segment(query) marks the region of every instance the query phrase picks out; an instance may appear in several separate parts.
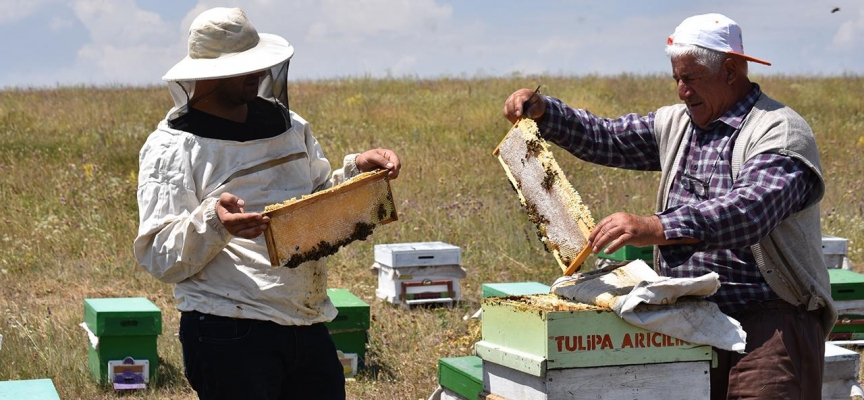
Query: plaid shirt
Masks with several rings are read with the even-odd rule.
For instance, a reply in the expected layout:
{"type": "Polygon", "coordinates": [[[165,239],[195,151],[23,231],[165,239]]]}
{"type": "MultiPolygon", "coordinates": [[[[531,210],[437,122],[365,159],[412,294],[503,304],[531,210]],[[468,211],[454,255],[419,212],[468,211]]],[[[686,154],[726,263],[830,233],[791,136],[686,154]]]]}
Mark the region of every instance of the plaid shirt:
{"type": "MultiPolygon", "coordinates": [[[[696,245],[661,245],[660,273],[669,277],[697,277],[713,271],[719,274],[722,285],[716,294],[710,297],[725,313],[734,313],[758,302],[777,298],[761,275],[750,246],[756,244],[785,219],[805,206],[807,194],[817,182],[817,177],[800,160],[774,153],[765,153],[754,156],[743,164],[736,180],[732,179],[730,162],[733,145],[743,121],[761,94],[760,87],[754,83],[752,91],[704,130],[691,124],[693,131],[688,141],[685,155],[675,173],[665,210],[658,214],[667,239],[694,238],[702,241],[696,245]]],[[[537,122],[543,137],[565,149],[582,160],[608,166],[637,170],[660,171],[660,154],[654,131],[654,112],[646,115],[628,114],[615,119],[600,118],[585,110],[571,108],[559,100],[544,96],[547,105],[546,114],[537,122]]]]}

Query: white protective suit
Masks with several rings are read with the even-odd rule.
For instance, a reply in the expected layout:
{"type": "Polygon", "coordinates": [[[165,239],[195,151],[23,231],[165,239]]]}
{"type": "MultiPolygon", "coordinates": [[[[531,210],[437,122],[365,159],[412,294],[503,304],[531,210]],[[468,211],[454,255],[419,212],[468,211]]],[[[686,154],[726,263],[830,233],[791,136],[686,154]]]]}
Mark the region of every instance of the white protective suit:
{"type": "MultiPolygon", "coordinates": [[[[224,229],[214,209],[221,193],[229,192],[246,201],[246,212],[262,212],[265,206],[324,189],[358,174],[353,154],[345,156],[343,168],[333,172],[306,120],[290,111],[291,129],[274,137],[243,142],[204,138],[171,128],[167,121],[183,113],[194,84],[188,82],[168,82],[176,104],[142,147],[139,158],[138,197],[140,225],[133,247],[138,263],[159,280],[174,284],[179,311],[193,311],[229,317],[272,321],[284,325],[308,325],[332,320],[337,312],[327,295],[327,272],[324,259],[305,263],[295,268],[271,267],[263,234],[252,240],[233,236],[224,229]]],[[[263,80],[258,94],[282,106],[288,102],[284,87],[288,62],[273,68],[270,74],[263,80]],[[281,94],[273,95],[274,80],[280,82],[281,94]]]]}

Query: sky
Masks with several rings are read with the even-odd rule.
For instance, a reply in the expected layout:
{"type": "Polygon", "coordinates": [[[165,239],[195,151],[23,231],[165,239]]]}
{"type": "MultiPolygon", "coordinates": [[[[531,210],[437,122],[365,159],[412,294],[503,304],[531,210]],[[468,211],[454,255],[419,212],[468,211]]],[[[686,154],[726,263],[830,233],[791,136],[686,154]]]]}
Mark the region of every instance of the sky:
{"type": "Polygon", "coordinates": [[[247,1],[137,0],[0,0],[0,36],[4,55],[0,59],[0,87],[36,88],[77,85],[98,86],[160,85],[165,72],[186,55],[186,40],[190,23],[202,11],[216,6],[241,7],[259,32],[279,34],[296,48],[289,72],[289,79],[308,80],[354,77],[465,78],[550,74],[562,76],[636,74],[671,74],[670,62],[663,51],[666,39],[685,17],[714,11],[727,15],[742,27],[745,53],[772,62],[772,67],[751,63],[750,74],[818,75],[864,74],[864,0],[689,0],[601,0],[460,0],[253,0],[247,1]]]}

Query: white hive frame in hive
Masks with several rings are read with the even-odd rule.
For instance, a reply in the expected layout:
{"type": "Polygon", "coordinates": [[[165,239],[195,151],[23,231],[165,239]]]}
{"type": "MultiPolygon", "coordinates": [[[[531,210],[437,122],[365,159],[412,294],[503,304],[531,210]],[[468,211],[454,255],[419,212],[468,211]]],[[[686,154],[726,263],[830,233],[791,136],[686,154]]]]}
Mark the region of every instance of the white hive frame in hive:
{"type": "Polygon", "coordinates": [[[282,203],[266,206],[264,214],[271,218],[265,233],[265,237],[271,265],[275,267],[282,266],[293,268],[303,263],[334,254],[339,248],[357,240],[362,240],[369,236],[375,227],[397,220],[397,214],[389,182],[387,178],[388,170],[380,170],[361,174],[331,188],[282,203]]]}
{"type": "Polygon", "coordinates": [[[589,210],[582,202],[581,198],[571,185],[555,160],[545,140],[540,137],[536,123],[530,119],[520,119],[511,129],[492,153],[497,156],[529,217],[536,227],[538,235],[547,250],[552,253],[560,266],[564,275],[570,275],[577,271],[592,250],[588,245],[588,238],[595,225],[589,210]]]}

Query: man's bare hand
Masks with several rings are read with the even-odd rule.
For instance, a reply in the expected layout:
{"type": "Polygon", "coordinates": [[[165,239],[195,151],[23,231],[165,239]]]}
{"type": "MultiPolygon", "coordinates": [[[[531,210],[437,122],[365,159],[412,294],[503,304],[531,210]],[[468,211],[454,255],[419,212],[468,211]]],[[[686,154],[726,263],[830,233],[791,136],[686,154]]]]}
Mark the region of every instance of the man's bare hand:
{"type": "Polygon", "coordinates": [[[358,169],[362,172],[367,172],[382,168],[389,170],[388,176],[390,180],[398,177],[401,167],[401,163],[399,158],[393,150],[379,148],[370,150],[358,155],[355,160],[358,169]]]}
{"type": "Polygon", "coordinates": [[[542,95],[538,94],[534,95],[534,90],[524,88],[516,91],[507,98],[504,105],[503,114],[511,123],[514,123],[524,116],[525,117],[535,119],[542,117],[545,113],[546,105],[542,95]],[[526,110],[524,103],[530,99],[526,110]]]}
{"type": "Polygon", "coordinates": [[[228,232],[235,236],[251,239],[255,238],[262,234],[266,229],[269,222],[270,218],[259,213],[246,213],[244,209],[245,204],[244,200],[230,193],[224,193],[220,195],[216,208],[216,211],[220,221],[228,232]]]}
{"type": "Polygon", "coordinates": [[[672,240],[666,239],[664,230],[659,218],[655,215],[647,216],[641,216],[633,214],[618,212],[608,216],[599,222],[589,236],[589,244],[595,254],[605,249],[606,254],[611,254],[626,245],[640,246],[679,244],[694,244],[699,243],[700,239],[690,238],[683,238],[672,240]]]}
{"type": "Polygon", "coordinates": [[[628,244],[636,246],[645,246],[658,244],[665,241],[665,235],[659,218],[655,216],[642,216],[620,212],[606,217],[599,222],[589,236],[589,244],[595,254],[606,248],[606,253],[612,253],[628,244]]]}

